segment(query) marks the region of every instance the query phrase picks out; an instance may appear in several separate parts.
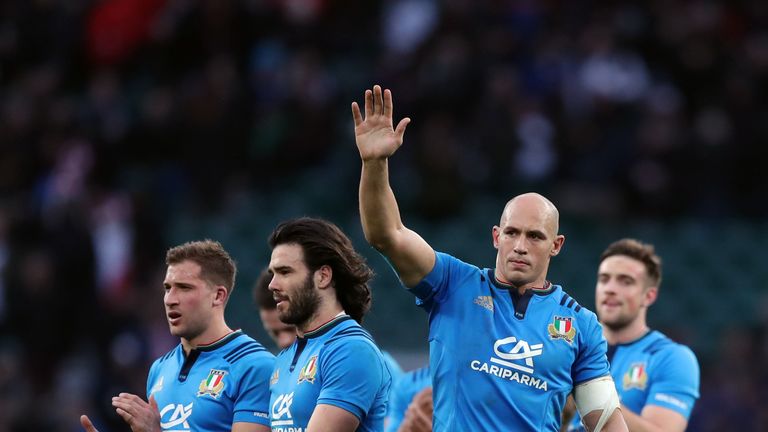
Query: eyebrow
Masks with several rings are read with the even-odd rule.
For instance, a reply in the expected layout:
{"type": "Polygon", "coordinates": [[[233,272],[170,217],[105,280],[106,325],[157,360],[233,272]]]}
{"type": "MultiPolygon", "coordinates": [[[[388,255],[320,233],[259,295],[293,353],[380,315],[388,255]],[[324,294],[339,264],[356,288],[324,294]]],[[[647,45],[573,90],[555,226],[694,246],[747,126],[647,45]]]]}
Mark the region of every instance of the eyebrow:
{"type": "Polygon", "coordinates": [[[281,265],[272,268],[271,267],[269,271],[272,273],[274,273],[278,271],[291,270],[292,268],[291,266],[287,265],[281,265]]]}
{"type": "Polygon", "coordinates": [[[166,288],[173,286],[186,287],[193,287],[194,285],[190,283],[182,282],[176,282],[172,283],[164,282],[163,285],[166,288]]]}

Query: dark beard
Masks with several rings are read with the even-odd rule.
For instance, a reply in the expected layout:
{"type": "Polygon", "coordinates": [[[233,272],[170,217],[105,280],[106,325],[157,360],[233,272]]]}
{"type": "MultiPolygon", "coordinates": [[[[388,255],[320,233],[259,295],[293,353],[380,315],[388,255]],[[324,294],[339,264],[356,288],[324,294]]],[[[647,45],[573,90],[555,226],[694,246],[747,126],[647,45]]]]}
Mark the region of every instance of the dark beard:
{"type": "Polygon", "coordinates": [[[300,328],[309,321],[316,312],[320,302],[320,298],[314,287],[312,279],[312,275],[310,272],[303,285],[296,293],[294,297],[290,299],[290,307],[283,313],[279,313],[279,317],[282,322],[298,326],[300,328]]]}

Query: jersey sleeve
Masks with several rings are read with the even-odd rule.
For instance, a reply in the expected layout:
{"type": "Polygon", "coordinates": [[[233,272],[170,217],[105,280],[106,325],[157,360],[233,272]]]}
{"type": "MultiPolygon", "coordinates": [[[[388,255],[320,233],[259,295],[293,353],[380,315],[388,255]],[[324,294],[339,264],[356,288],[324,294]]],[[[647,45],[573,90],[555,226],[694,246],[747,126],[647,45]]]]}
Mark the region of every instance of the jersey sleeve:
{"type": "Polygon", "coordinates": [[[150,368],[147,378],[146,389],[146,396],[148,401],[151,395],[152,389],[154,385],[157,378],[159,368],[159,364],[160,360],[159,359],[154,361],[150,368]]]}
{"type": "Polygon", "coordinates": [[[428,310],[430,309],[432,304],[436,302],[440,303],[444,301],[448,293],[448,288],[451,281],[452,275],[457,269],[463,263],[450,255],[439,252],[435,252],[436,256],[435,264],[431,272],[424,277],[417,285],[409,289],[417,298],[417,305],[421,306],[428,310]]]}
{"type": "Polygon", "coordinates": [[[269,383],[275,361],[274,356],[266,352],[262,352],[254,355],[241,359],[242,367],[239,378],[237,395],[233,407],[233,424],[238,422],[255,423],[269,426],[269,404],[270,396],[269,383]]]}
{"type": "Polygon", "coordinates": [[[388,370],[384,364],[377,349],[372,346],[370,342],[353,339],[347,339],[325,347],[319,359],[319,372],[322,377],[322,387],[318,396],[317,403],[335,406],[350,412],[362,421],[364,415],[373,405],[377,397],[388,392],[391,384],[391,378],[388,370]]]}
{"type": "Polygon", "coordinates": [[[646,405],[655,405],[670,409],[681,414],[688,419],[695,403],[699,396],[700,370],[699,365],[694,353],[686,346],[675,344],[672,348],[658,352],[659,361],[653,368],[653,374],[650,378],[650,385],[646,405]]]}
{"type": "Polygon", "coordinates": [[[607,343],[603,336],[601,327],[597,320],[596,316],[592,313],[582,309],[582,314],[586,315],[580,320],[584,324],[578,337],[579,343],[579,348],[572,369],[572,378],[574,386],[599,377],[605,376],[610,374],[609,365],[607,358],[607,343]]]}

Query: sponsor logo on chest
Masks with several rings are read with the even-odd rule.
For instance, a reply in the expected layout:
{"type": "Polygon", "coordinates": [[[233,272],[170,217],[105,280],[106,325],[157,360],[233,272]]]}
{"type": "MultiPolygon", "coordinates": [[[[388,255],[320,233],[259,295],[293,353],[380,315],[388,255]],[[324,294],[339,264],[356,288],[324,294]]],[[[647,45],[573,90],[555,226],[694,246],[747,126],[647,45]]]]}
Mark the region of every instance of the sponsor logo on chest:
{"type": "Polygon", "coordinates": [[[470,368],[475,371],[544,391],[548,391],[548,385],[546,380],[534,376],[534,359],[543,354],[543,343],[532,344],[524,340],[512,336],[495,341],[493,349],[495,356],[491,356],[488,361],[474,360],[470,361],[470,368]]]}

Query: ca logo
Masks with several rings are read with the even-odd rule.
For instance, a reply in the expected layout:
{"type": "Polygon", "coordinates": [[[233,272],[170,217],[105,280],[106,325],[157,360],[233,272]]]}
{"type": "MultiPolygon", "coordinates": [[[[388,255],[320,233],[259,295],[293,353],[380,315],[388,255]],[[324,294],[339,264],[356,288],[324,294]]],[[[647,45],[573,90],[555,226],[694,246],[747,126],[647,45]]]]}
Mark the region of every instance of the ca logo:
{"type": "Polygon", "coordinates": [[[283,394],[277,397],[271,408],[272,420],[271,425],[273,426],[288,425],[293,424],[292,416],[290,410],[293,401],[294,393],[292,392],[288,394],[283,394]]]}
{"type": "Polygon", "coordinates": [[[495,353],[499,358],[495,358],[491,357],[490,361],[499,364],[528,373],[533,373],[534,369],[533,357],[537,356],[542,354],[542,350],[543,344],[537,344],[529,345],[525,340],[517,340],[514,336],[495,341],[494,348],[495,353]],[[502,347],[509,344],[515,344],[508,352],[502,351],[502,347]],[[524,360],[525,366],[519,363],[514,363],[508,360],[524,360]]]}
{"type": "Polygon", "coordinates": [[[164,429],[168,429],[173,428],[179,425],[187,429],[191,428],[187,420],[192,413],[193,402],[185,406],[181,404],[171,404],[167,405],[160,411],[161,421],[161,427],[164,429]],[[166,423],[162,421],[167,413],[172,411],[169,419],[166,423]]]}

